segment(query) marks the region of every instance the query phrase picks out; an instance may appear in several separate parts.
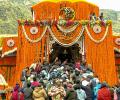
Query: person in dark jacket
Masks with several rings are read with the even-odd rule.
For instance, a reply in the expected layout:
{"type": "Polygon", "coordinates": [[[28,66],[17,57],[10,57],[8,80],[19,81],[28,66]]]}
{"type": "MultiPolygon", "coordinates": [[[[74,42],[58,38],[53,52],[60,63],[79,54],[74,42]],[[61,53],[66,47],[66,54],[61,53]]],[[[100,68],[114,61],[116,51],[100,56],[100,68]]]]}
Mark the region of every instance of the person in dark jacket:
{"type": "Polygon", "coordinates": [[[24,95],[24,100],[33,100],[32,96],[33,90],[30,86],[32,85],[29,83],[27,83],[27,87],[26,88],[25,87],[23,91],[24,95]]]}
{"type": "Polygon", "coordinates": [[[78,84],[74,86],[74,88],[77,94],[77,100],[85,100],[87,97],[85,91],[81,89],[81,86],[82,85],[78,84]]]}
{"type": "Polygon", "coordinates": [[[68,84],[67,86],[67,90],[65,100],[77,100],[77,94],[72,85],[73,84],[68,84]]]}
{"type": "Polygon", "coordinates": [[[81,86],[81,87],[85,92],[87,97],[86,100],[93,100],[93,93],[91,88],[90,85],[86,85],[88,86],[81,86]]]}

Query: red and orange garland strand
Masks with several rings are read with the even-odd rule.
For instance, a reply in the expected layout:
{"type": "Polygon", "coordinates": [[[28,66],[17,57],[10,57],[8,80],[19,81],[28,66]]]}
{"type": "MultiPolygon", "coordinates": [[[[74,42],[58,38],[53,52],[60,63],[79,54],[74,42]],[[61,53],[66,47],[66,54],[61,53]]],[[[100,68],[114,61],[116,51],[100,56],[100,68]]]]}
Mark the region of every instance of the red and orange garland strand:
{"type": "MultiPolygon", "coordinates": [[[[87,30],[87,25],[91,25],[90,21],[91,23],[91,21],[84,20],[78,21],[74,21],[72,22],[71,20],[71,22],[69,21],[63,22],[67,24],[63,24],[61,23],[60,25],[60,20],[58,21],[49,21],[45,20],[47,21],[43,20],[45,21],[38,21],[40,22],[36,21],[32,22],[34,21],[18,21],[19,25],[22,25],[23,32],[25,37],[29,42],[34,43],[41,41],[42,37],[46,34],[47,30],[49,31],[51,35],[55,40],[55,41],[61,45],[66,46],[70,46],[74,44],[78,41],[81,36],[82,33],[83,35],[84,29],[85,29],[89,37],[92,41],[96,43],[100,43],[106,38],[108,31],[108,27],[111,23],[111,21],[107,21],[105,25],[107,26],[106,29],[105,33],[101,39],[99,40],[94,39],[91,35],[88,29],[87,30]],[[53,33],[51,29],[54,24],[61,33],[63,33],[64,36],[68,36],[68,33],[71,33],[75,31],[77,27],[81,24],[83,28],[82,27],[82,31],[81,31],[79,36],[71,43],[67,44],[60,42],[58,38],[57,40],[57,38],[54,34],[56,33],[53,33]],[[27,34],[25,29],[24,25],[29,25],[34,26],[32,25],[37,25],[37,27],[41,27],[41,26],[43,27],[44,25],[45,28],[43,32],[40,37],[34,40],[30,39],[27,34]],[[66,25],[70,22],[71,24],[68,25],[70,26],[64,26],[66,25]],[[55,24],[56,22],[58,24],[55,24]]],[[[102,25],[99,23],[101,23],[100,21],[96,21],[95,23],[94,21],[95,25],[102,25]]]]}
{"type": "Polygon", "coordinates": [[[91,26],[97,24],[101,26],[104,25],[105,26],[109,25],[113,22],[111,20],[107,20],[106,23],[105,21],[103,25],[103,22],[104,21],[99,20],[95,21],[85,20],[79,20],[81,21],[77,20],[73,21],[69,20],[68,21],[66,20],[57,20],[59,21],[55,20],[34,20],[36,21],[28,20],[18,20],[18,24],[21,25],[30,25],[41,26],[42,27],[47,25],[52,26],[53,25],[57,25],[69,27],[70,26],[79,24],[84,25],[90,25],[91,26]]]}

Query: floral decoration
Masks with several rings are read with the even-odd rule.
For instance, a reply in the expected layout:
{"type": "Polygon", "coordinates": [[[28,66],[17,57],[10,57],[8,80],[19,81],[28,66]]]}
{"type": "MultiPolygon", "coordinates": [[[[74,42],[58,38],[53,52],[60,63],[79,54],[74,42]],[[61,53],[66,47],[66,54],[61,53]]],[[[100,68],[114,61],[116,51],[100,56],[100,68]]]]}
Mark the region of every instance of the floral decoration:
{"type": "Polygon", "coordinates": [[[106,26],[107,24],[108,26],[112,24],[112,20],[107,20],[106,22],[106,26]]]}
{"type": "Polygon", "coordinates": [[[75,11],[71,8],[69,7],[64,7],[60,9],[59,19],[71,20],[74,19],[75,15],[75,11]]]}
{"type": "Polygon", "coordinates": [[[36,27],[31,27],[30,30],[31,34],[37,34],[38,32],[38,28],[36,27]]]}
{"type": "Polygon", "coordinates": [[[18,24],[21,25],[28,25],[43,26],[48,26],[46,25],[50,26],[59,24],[60,26],[64,26],[69,27],[69,26],[78,24],[78,23],[84,26],[84,25],[88,25],[92,26],[90,27],[93,28],[93,26],[97,24],[97,25],[104,26],[111,25],[112,23],[112,21],[110,20],[106,21],[96,20],[97,21],[89,20],[79,20],[81,21],[77,20],[70,20],[60,19],[58,20],[34,20],[36,21],[28,20],[18,20],[18,24]]]}
{"type": "Polygon", "coordinates": [[[115,41],[116,44],[120,46],[120,38],[117,38],[115,41]]]}
{"type": "Polygon", "coordinates": [[[95,33],[99,33],[103,30],[101,30],[101,26],[96,24],[96,25],[93,26],[93,30],[95,33]]]}
{"type": "Polygon", "coordinates": [[[7,42],[7,44],[9,47],[13,47],[15,44],[13,39],[9,39],[7,42]]]}

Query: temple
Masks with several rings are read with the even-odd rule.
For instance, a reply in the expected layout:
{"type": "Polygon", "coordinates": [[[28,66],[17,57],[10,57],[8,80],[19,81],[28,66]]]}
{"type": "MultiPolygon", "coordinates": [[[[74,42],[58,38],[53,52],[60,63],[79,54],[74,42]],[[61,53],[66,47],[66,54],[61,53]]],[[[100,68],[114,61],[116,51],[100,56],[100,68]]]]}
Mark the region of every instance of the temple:
{"type": "Polygon", "coordinates": [[[88,65],[92,68],[95,74],[97,74],[101,82],[106,81],[110,86],[117,84],[118,80],[118,74],[120,63],[120,36],[113,36],[112,31],[112,24],[110,20],[104,21],[96,18],[99,17],[99,8],[97,5],[87,2],[84,0],[65,0],[67,1],[61,0],[42,0],[37,4],[32,6],[31,9],[33,17],[33,20],[18,20],[18,35],[6,37],[7,36],[1,36],[0,41],[0,52],[1,56],[0,57],[0,72],[5,78],[8,84],[12,86],[15,82],[19,82],[20,80],[21,71],[26,67],[29,66],[34,62],[39,60],[42,64],[44,61],[53,62],[57,56],[63,62],[66,58],[70,62],[74,62],[77,60],[86,61],[88,65]],[[91,19],[91,14],[95,15],[91,19]]]}

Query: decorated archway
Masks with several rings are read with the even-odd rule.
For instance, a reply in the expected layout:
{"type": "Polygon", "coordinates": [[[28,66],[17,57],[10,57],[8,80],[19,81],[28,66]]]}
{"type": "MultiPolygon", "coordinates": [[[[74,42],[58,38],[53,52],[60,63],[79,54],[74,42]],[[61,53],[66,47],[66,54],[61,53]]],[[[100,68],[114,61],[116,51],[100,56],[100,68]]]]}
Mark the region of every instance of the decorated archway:
{"type": "MultiPolygon", "coordinates": [[[[114,47],[112,35],[112,30],[111,21],[107,21],[103,23],[101,20],[90,20],[90,16],[91,12],[98,16],[99,10],[99,8],[95,5],[91,4],[87,2],[70,2],[66,1],[58,2],[49,2],[45,1],[47,2],[41,2],[38,4],[32,7],[33,15],[33,21],[18,21],[19,27],[18,25],[19,39],[19,43],[17,55],[17,73],[21,73],[21,72],[24,67],[29,66],[36,60],[41,60],[41,64],[45,59],[49,61],[51,49],[51,42],[50,37],[52,37],[55,42],[65,48],[75,45],[77,42],[80,46],[79,40],[83,35],[84,37],[84,43],[85,47],[84,46],[83,55],[85,52],[86,56],[86,60],[88,64],[91,64],[92,68],[93,69],[95,73],[97,73],[101,81],[105,81],[112,85],[116,84],[117,81],[114,54],[114,50],[113,47],[114,47]]],[[[18,75],[16,78],[19,82],[20,76],[21,75],[17,74],[18,75]]]]}
{"type": "Polygon", "coordinates": [[[50,54],[50,63],[54,62],[55,58],[58,57],[58,59],[62,62],[66,60],[70,63],[74,63],[78,58],[81,62],[82,60],[82,54],[80,50],[81,50],[81,46],[80,48],[79,45],[77,43],[71,46],[67,47],[62,46],[56,43],[55,42],[52,46],[52,52],[50,54]]]}

